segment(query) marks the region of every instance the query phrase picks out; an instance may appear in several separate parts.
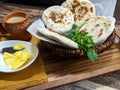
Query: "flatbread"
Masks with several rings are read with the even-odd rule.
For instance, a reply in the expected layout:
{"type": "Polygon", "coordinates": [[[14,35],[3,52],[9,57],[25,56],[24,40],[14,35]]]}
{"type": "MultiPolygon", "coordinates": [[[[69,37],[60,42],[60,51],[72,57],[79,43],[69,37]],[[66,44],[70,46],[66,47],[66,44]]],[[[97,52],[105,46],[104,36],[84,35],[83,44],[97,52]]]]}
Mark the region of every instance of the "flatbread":
{"type": "Polygon", "coordinates": [[[60,6],[52,6],[48,8],[43,12],[42,17],[42,19],[48,29],[55,32],[60,33],[60,34],[63,33],[67,32],[71,30],[72,26],[74,23],[74,16],[72,12],[68,9],[60,6]]]}
{"type": "Polygon", "coordinates": [[[98,16],[91,16],[86,20],[85,24],[80,30],[81,33],[85,32],[89,32],[87,33],[93,37],[93,39],[94,43],[98,45],[99,44],[103,43],[111,34],[114,30],[115,26],[115,18],[114,17],[110,17],[98,16]]]}
{"type": "Polygon", "coordinates": [[[79,25],[80,22],[83,17],[84,19],[84,16],[88,14],[88,13],[92,15],[95,15],[95,8],[93,4],[91,4],[93,3],[88,0],[67,0],[60,5],[71,10],[74,15],[74,19],[76,24],[79,25]]]}
{"type": "Polygon", "coordinates": [[[38,32],[47,37],[55,41],[60,43],[60,45],[66,47],[74,49],[78,49],[78,47],[77,43],[76,43],[70,39],[66,37],[55,32],[53,32],[47,29],[48,28],[41,27],[37,27],[38,32]]]}

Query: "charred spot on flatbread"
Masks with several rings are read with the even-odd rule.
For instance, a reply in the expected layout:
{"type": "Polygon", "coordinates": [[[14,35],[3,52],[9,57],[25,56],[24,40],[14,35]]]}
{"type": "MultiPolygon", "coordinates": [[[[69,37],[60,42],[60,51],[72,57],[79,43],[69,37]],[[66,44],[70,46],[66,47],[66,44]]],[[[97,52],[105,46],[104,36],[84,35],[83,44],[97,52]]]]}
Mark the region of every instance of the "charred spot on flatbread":
{"type": "Polygon", "coordinates": [[[99,27],[101,25],[97,24],[96,23],[95,27],[99,27]]]}
{"type": "Polygon", "coordinates": [[[64,15],[62,13],[58,12],[55,12],[54,11],[50,12],[50,14],[49,18],[51,18],[53,22],[54,21],[56,23],[63,23],[63,21],[64,15]]]}
{"type": "Polygon", "coordinates": [[[104,29],[101,29],[98,35],[98,38],[102,36],[103,35],[104,29]]]}
{"type": "Polygon", "coordinates": [[[87,33],[87,29],[83,29],[85,30],[81,30],[80,33],[81,34],[85,33],[86,31],[87,33]]]}

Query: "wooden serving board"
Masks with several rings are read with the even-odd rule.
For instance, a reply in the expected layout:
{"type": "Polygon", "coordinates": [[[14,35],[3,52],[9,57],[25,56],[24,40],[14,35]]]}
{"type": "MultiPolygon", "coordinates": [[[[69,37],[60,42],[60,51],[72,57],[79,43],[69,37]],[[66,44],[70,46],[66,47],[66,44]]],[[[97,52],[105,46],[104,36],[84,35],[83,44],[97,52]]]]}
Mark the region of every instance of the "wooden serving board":
{"type": "MultiPolygon", "coordinates": [[[[99,54],[99,58],[93,63],[89,60],[86,58],[78,58],[74,59],[70,58],[63,58],[55,55],[45,49],[44,46],[41,45],[40,40],[34,37],[33,36],[31,42],[39,46],[41,54],[42,57],[44,62],[45,68],[47,74],[48,80],[48,82],[44,84],[32,87],[29,87],[25,89],[28,90],[35,90],[46,89],[62,85],[66,84],[80,80],[85,79],[99,75],[114,71],[120,69],[120,46],[119,44],[115,44],[108,50],[101,54],[99,54]]],[[[37,19],[41,16],[41,12],[44,11],[40,8],[36,8],[38,9],[31,7],[15,5],[1,5],[2,8],[0,8],[1,12],[0,13],[0,17],[1,19],[4,15],[13,10],[23,10],[29,13],[29,16],[33,21],[37,19]]],[[[117,24],[118,30],[120,26],[120,24],[117,24]]]]}
{"type": "MultiPolygon", "coordinates": [[[[40,52],[44,62],[46,73],[47,73],[48,81],[47,83],[40,85],[26,88],[26,90],[33,90],[46,89],[58,86],[63,85],[77,81],[85,79],[99,75],[111,72],[120,69],[120,44],[115,44],[108,50],[103,53],[99,54],[99,57],[93,64],[89,59],[85,58],[64,58],[57,56],[53,54],[49,51],[45,49],[45,47],[41,45],[40,40],[33,36],[30,42],[31,42],[39,47],[40,52]]],[[[119,29],[119,25],[116,25],[116,28],[119,29]]],[[[7,40],[4,38],[2,38],[2,41],[7,40]]]]}
{"type": "MultiPolygon", "coordinates": [[[[100,54],[99,53],[99,58],[93,63],[87,58],[65,58],[57,56],[56,55],[51,53],[50,51],[46,50],[44,46],[42,46],[38,39],[33,37],[31,42],[36,43],[34,44],[39,44],[40,51],[44,62],[46,73],[47,73],[48,81],[47,83],[40,85],[28,88],[26,88],[27,90],[38,89],[46,89],[62,85],[70,83],[81,80],[85,79],[99,75],[111,72],[120,69],[120,44],[115,44],[111,46],[108,50],[100,54]],[[40,43],[37,43],[38,42],[40,43]]],[[[120,23],[118,22],[117,22],[116,27],[116,29],[120,29],[119,28],[120,23]]]]}
{"type": "Polygon", "coordinates": [[[99,58],[93,63],[89,60],[86,58],[72,59],[57,57],[59,56],[53,55],[49,50],[49,52],[41,47],[40,48],[40,52],[41,50],[42,57],[44,61],[45,68],[48,78],[48,83],[44,84],[29,88],[27,88],[28,90],[31,89],[35,89],[35,90],[39,88],[42,89],[46,89],[62,85],[66,84],[80,80],[85,79],[99,75],[114,71],[120,69],[120,45],[118,44],[114,45],[113,45],[110,49],[99,55],[99,58]]]}

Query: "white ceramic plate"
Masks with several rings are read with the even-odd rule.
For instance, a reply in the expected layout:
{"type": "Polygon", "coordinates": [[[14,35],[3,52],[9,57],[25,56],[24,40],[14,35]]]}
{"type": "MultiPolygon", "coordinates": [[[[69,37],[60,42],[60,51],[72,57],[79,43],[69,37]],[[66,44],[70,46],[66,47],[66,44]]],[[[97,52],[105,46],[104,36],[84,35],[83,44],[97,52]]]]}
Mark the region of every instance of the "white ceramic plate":
{"type": "Polygon", "coordinates": [[[2,53],[0,53],[0,72],[3,72],[8,73],[20,71],[26,68],[32,64],[36,59],[38,55],[39,51],[37,47],[33,44],[29,42],[17,40],[7,40],[9,41],[4,41],[0,42],[0,49],[7,47],[12,47],[16,44],[24,44],[25,45],[27,50],[32,54],[32,58],[31,58],[30,62],[27,63],[27,64],[20,68],[15,70],[12,70],[11,67],[6,66],[4,62],[2,53]]]}

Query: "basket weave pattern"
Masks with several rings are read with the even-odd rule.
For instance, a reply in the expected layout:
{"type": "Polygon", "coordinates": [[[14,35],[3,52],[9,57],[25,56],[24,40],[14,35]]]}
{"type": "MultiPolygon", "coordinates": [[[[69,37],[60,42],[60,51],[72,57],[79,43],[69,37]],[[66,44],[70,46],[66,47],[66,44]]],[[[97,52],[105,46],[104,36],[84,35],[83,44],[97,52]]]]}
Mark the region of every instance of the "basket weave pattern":
{"type": "MultiPolygon", "coordinates": [[[[53,53],[63,57],[77,57],[86,56],[86,54],[83,50],[79,49],[76,50],[72,49],[65,48],[57,45],[52,44],[47,42],[41,41],[41,44],[47,49],[53,52],[53,53]]],[[[105,42],[99,45],[96,45],[95,48],[92,48],[96,51],[95,52],[99,54],[103,52],[109,48],[114,42],[115,37],[115,33],[112,33],[105,42]]]]}

